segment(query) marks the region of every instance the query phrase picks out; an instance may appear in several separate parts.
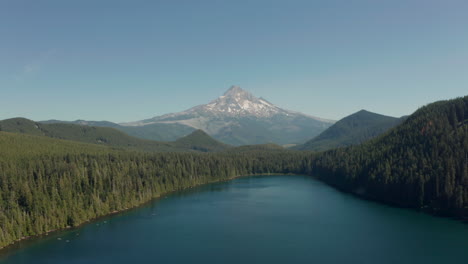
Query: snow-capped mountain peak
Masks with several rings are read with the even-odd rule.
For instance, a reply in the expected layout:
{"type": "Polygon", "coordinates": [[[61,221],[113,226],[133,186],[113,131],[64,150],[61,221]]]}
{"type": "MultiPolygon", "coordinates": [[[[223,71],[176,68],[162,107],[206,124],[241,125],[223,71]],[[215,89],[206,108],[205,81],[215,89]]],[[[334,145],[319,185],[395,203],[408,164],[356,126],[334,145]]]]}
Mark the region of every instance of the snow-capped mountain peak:
{"type": "Polygon", "coordinates": [[[182,126],[190,127],[194,129],[200,129],[220,140],[228,143],[237,145],[248,144],[257,144],[271,142],[276,142],[281,144],[285,144],[304,141],[318,134],[330,126],[334,122],[292,111],[286,110],[276,106],[264,99],[256,97],[238,86],[231,86],[223,95],[212,101],[207,104],[200,105],[181,112],[168,114],[134,122],[121,124],[124,126],[144,126],[154,124],[171,126],[176,124],[182,126]]]}
{"type": "Polygon", "coordinates": [[[228,90],[223,95],[207,104],[195,107],[189,110],[191,112],[210,112],[214,114],[218,114],[232,116],[245,116],[268,117],[285,111],[275,106],[264,99],[255,97],[250,93],[237,86],[233,86],[228,90]]]}
{"type": "Polygon", "coordinates": [[[241,98],[246,98],[253,97],[253,95],[247,91],[243,90],[241,87],[234,85],[233,85],[224,93],[222,97],[241,98]]]}

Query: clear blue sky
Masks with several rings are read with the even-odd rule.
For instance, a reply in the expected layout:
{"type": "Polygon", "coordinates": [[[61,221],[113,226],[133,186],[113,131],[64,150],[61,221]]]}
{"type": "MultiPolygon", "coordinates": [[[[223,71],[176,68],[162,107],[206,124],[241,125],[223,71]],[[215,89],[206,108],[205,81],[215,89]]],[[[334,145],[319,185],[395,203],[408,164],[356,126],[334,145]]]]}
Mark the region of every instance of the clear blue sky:
{"type": "Polygon", "coordinates": [[[206,103],[219,96],[233,84],[237,85],[282,107],[325,118],[338,119],[361,109],[394,116],[409,114],[428,102],[468,95],[468,1],[440,0],[337,1],[253,0],[218,1],[188,0],[147,1],[87,0],[73,1],[1,0],[0,5],[0,119],[22,116],[35,120],[56,119],[68,120],[83,119],[91,120],[132,121],[186,109],[195,105],[206,103]]]}

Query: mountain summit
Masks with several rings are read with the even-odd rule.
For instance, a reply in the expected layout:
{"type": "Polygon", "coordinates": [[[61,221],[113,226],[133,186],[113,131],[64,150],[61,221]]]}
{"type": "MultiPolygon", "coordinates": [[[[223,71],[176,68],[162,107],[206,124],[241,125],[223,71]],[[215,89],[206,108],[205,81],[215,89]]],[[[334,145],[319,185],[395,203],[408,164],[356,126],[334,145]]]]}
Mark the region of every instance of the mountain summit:
{"type": "Polygon", "coordinates": [[[232,85],[224,94],[223,96],[243,96],[247,97],[252,95],[248,92],[244,90],[240,87],[235,85],[232,85]]]}
{"type": "Polygon", "coordinates": [[[276,106],[261,98],[257,98],[247,91],[244,90],[238,86],[233,86],[225,92],[224,95],[205,105],[198,106],[188,110],[190,112],[202,112],[206,113],[237,117],[244,116],[266,117],[270,117],[279,113],[288,114],[287,112],[276,106]]]}
{"type": "Polygon", "coordinates": [[[168,114],[139,121],[121,124],[122,126],[133,127],[143,127],[156,124],[161,125],[181,125],[195,129],[200,129],[217,139],[226,143],[236,145],[274,143],[280,144],[301,143],[317,135],[333,124],[333,121],[323,119],[288,110],[283,109],[273,104],[262,98],[257,97],[237,86],[231,86],[223,95],[212,101],[207,104],[199,105],[182,112],[168,114]]]}

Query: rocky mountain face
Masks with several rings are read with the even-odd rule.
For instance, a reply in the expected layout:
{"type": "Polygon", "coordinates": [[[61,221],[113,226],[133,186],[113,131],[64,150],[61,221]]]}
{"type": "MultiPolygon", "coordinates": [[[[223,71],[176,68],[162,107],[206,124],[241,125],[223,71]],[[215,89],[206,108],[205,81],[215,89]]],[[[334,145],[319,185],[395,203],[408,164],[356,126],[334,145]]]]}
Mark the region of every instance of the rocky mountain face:
{"type": "Polygon", "coordinates": [[[176,124],[195,129],[200,129],[217,139],[229,144],[238,145],[272,143],[282,144],[301,143],[318,135],[334,123],[333,121],[327,120],[280,108],[262,98],[258,98],[237,86],[232,86],[225,94],[207,104],[196,106],[185,111],[177,113],[168,114],[134,122],[119,124],[125,127],[133,127],[134,130],[148,126],[161,125],[172,125],[176,124]]]}

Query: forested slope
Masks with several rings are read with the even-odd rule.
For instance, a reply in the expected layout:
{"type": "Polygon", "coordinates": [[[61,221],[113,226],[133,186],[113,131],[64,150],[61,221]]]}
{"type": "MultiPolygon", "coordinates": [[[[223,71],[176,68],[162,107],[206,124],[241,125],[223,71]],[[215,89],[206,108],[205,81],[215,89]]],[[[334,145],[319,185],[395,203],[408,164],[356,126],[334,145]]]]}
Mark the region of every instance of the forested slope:
{"type": "Polygon", "coordinates": [[[452,216],[468,217],[468,97],[433,103],[418,110],[402,124],[379,137],[361,145],[318,153],[284,150],[277,146],[254,146],[235,148],[220,153],[153,153],[118,149],[102,146],[29,135],[0,132],[0,248],[22,238],[69,226],[75,226],[97,217],[138,205],[167,192],[182,188],[243,175],[275,173],[286,173],[314,175],[326,182],[346,191],[375,200],[452,216]]]}
{"type": "Polygon", "coordinates": [[[23,118],[14,118],[0,121],[0,131],[42,136],[54,138],[108,146],[118,148],[151,152],[178,152],[197,151],[202,152],[219,151],[229,147],[229,146],[215,140],[205,133],[199,131],[191,134],[174,142],[162,142],[137,138],[128,135],[123,132],[111,127],[98,127],[83,125],[60,123],[41,123],[23,118]],[[203,133],[203,136],[199,135],[203,133]]]}
{"type": "Polygon", "coordinates": [[[75,226],[88,220],[120,210],[136,206],[169,191],[214,181],[228,179],[236,176],[277,172],[300,173],[297,169],[303,164],[302,155],[298,153],[212,154],[180,153],[150,153],[116,150],[108,147],[28,135],[0,132],[0,247],[7,245],[21,238],[69,226],[75,226]]]}
{"type": "Polygon", "coordinates": [[[338,121],[319,135],[303,144],[294,147],[294,149],[301,150],[323,151],[335,148],[361,144],[366,141],[384,133],[391,128],[396,126],[402,122],[405,118],[397,118],[373,113],[365,110],[361,110],[338,121]]]}
{"type": "Polygon", "coordinates": [[[382,136],[360,146],[334,150],[326,152],[318,156],[314,161],[313,172],[325,181],[345,190],[354,192],[362,196],[403,206],[422,208],[435,213],[440,214],[467,216],[468,202],[468,96],[452,100],[436,102],[421,108],[408,118],[404,123],[382,136]]]}
{"type": "Polygon", "coordinates": [[[190,134],[175,141],[170,143],[174,146],[183,149],[189,149],[202,152],[213,152],[225,150],[233,146],[228,145],[216,140],[203,131],[201,130],[196,130],[190,134]]]}
{"type": "Polygon", "coordinates": [[[152,124],[141,126],[124,126],[114,123],[106,121],[90,121],[80,120],[72,121],[50,120],[45,121],[40,121],[40,123],[47,124],[53,124],[57,123],[72,124],[87,126],[102,127],[111,127],[123,132],[131,136],[143,139],[166,142],[169,141],[174,141],[191,133],[197,129],[185,125],[179,124],[166,123],[156,124],[152,124]]]}

